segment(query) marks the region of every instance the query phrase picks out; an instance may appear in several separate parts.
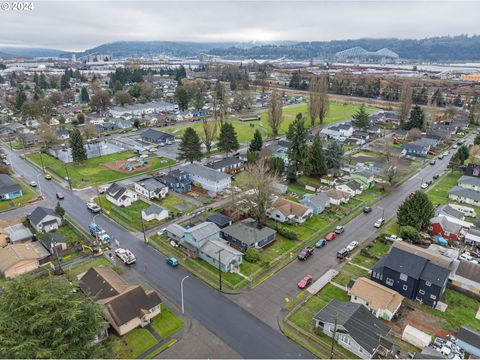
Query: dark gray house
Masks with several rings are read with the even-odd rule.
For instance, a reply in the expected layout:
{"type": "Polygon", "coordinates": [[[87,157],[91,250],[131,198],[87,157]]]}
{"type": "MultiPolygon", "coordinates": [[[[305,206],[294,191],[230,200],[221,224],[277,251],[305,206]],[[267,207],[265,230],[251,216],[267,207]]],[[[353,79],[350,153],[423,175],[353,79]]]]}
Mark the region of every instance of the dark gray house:
{"type": "Polygon", "coordinates": [[[220,234],[222,238],[226,240],[234,247],[244,250],[251,248],[262,248],[276,240],[276,231],[266,226],[257,226],[255,220],[249,218],[231,225],[222,229],[220,234]]]}
{"type": "Polygon", "coordinates": [[[162,145],[170,144],[174,142],[175,139],[173,135],[162,132],[152,129],[148,129],[141,134],[141,139],[146,142],[162,145]]]}
{"type": "Polygon", "coordinates": [[[187,192],[191,190],[192,182],[188,174],[182,170],[176,169],[171,171],[167,174],[161,177],[161,181],[166,185],[167,185],[170,190],[179,193],[183,193],[187,192]]]}
{"type": "Polygon", "coordinates": [[[228,226],[232,225],[232,219],[229,217],[218,212],[216,212],[208,217],[205,221],[211,222],[215,224],[221,229],[222,229],[228,226]]]}
{"type": "Polygon", "coordinates": [[[450,272],[450,270],[437,265],[427,259],[400,249],[393,247],[388,255],[379,260],[372,269],[371,278],[372,280],[398,292],[407,298],[416,300],[434,308],[441,299],[445,290],[450,272]]]}
{"type": "Polygon", "coordinates": [[[332,300],[318,313],[314,317],[316,328],[322,330],[323,333],[330,337],[335,337],[337,343],[363,359],[371,359],[374,355],[379,354],[387,358],[392,358],[391,353],[394,345],[392,341],[386,337],[391,329],[374,316],[364,305],[357,303],[332,300]]]}
{"type": "Polygon", "coordinates": [[[227,157],[225,158],[220,160],[206,165],[208,167],[212,169],[226,173],[233,174],[242,169],[244,162],[243,160],[242,160],[237,157],[227,157]]]}

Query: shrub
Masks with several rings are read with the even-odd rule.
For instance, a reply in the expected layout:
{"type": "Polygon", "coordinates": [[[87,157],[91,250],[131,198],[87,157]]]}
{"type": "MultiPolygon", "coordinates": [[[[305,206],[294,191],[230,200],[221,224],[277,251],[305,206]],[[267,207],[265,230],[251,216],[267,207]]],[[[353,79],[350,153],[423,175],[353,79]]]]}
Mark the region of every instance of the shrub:
{"type": "Polygon", "coordinates": [[[279,234],[288,239],[293,240],[298,240],[298,238],[297,234],[293,231],[285,227],[279,227],[278,230],[279,234]]]}
{"type": "Polygon", "coordinates": [[[260,253],[258,249],[254,248],[250,248],[249,250],[248,248],[244,254],[244,260],[251,263],[257,263],[260,259],[260,253]]]}
{"type": "Polygon", "coordinates": [[[419,242],[420,240],[420,234],[418,230],[411,226],[401,226],[399,232],[399,236],[403,239],[411,240],[413,242],[419,242]]]}

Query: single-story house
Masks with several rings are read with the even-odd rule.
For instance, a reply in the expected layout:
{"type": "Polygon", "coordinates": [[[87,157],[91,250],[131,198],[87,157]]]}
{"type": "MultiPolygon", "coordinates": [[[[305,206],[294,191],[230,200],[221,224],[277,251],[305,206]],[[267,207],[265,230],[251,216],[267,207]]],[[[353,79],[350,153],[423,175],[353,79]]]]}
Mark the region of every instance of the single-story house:
{"type": "Polygon", "coordinates": [[[471,228],[473,229],[469,229],[465,236],[464,240],[465,244],[480,246],[480,230],[475,229],[471,228]]]}
{"type": "Polygon", "coordinates": [[[134,188],[137,193],[143,196],[148,199],[161,199],[165,198],[168,192],[168,186],[167,186],[158,180],[154,177],[146,177],[139,180],[134,183],[134,188]]]}
{"type": "Polygon", "coordinates": [[[58,252],[59,252],[67,250],[67,242],[65,238],[63,236],[56,232],[51,232],[41,239],[40,242],[44,247],[46,250],[50,252],[50,254],[54,254],[55,253],[55,249],[56,247],[58,252]]]}
{"type": "Polygon", "coordinates": [[[59,128],[55,132],[57,137],[62,140],[68,140],[70,136],[70,134],[68,130],[59,128]]]}
{"type": "Polygon", "coordinates": [[[0,273],[7,278],[11,278],[34,270],[38,268],[43,260],[50,256],[50,253],[38,242],[29,242],[25,243],[8,244],[5,248],[0,248],[0,273]]]}
{"type": "Polygon", "coordinates": [[[321,214],[326,208],[330,207],[330,199],[328,195],[323,192],[320,192],[316,194],[305,194],[303,198],[300,202],[302,204],[311,208],[313,212],[313,214],[321,214]]]}
{"type": "Polygon", "coordinates": [[[133,202],[137,200],[138,198],[137,194],[126,187],[115,182],[110,185],[110,187],[105,191],[106,199],[115,205],[119,207],[126,207],[130,206],[133,202]]]}
{"type": "Polygon", "coordinates": [[[13,243],[24,243],[32,240],[33,239],[33,235],[30,229],[23,224],[21,222],[20,224],[16,224],[6,227],[4,230],[6,233],[10,242],[13,243]]]}
{"type": "Polygon", "coordinates": [[[456,336],[457,340],[457,345],[461,348],[467,353],[472,355],[476,357],[480,357],[480,332],[474,330],[470,328],[465,326],[461,326],[456,336]]]}
{"type": "Polygon", "coordinates": [[[369,140],[370,136],[371,135],[367,132],[358,130],[355,130],[352,135],[353,138],[361,139],[365,140],[369,140]]]}
{"type": "Polygon", "coordinates": [[[480,265],[473,262],[468,261],[460,260],[457,267],[454,272],[451,273],[450,278],[452,285],[459,287],[473,294],[480,295],[480,265]]]}
{"type": "Polygon", "coordinates": [[[0,200],[4,201],[5,200],[11,200],[22,196],[23,194],[22,187],[17,183],[11,179],[11,177],[5,174],[0,174],[0,200]]]}
{"type": "Polygon", "coordinates": [[[172,191],[179,193],[189,192],[191,189],[192,182],[187,173],[178,169],[176,169],[171,171],[165,175],[161,177],[162,182],[172,191]]]}
{"type": "Polygon", "coordinates": [[[390,289],[367,278],[361,277],[356,279],[350,291],[350,302],[359,303],[365,306],[369,310],[378,318],[391,321],[402,304],[403,296],[394,290],[390,289]]]}
{"type": "Polygon", "coordinates": [[[162,132],[152,129],[148,129],[141,134],[141,139],[146,142],[162,145],[171,144],[173,143],[175,139],[173,135],[162,132]]]}
{"type": "Polygon", "coordinates": [[[472,190],[476,191],[480,191],[480,177],[462,175],[458,180],[458,185],[463,188],[472,190]]]}
{"type": "Polygon", "coordinates": [[[438,207],[435,212],[435,216],[447,216],[461,220],[465,220],[465,218],[464,213],[458,210],[447,204],[438,207]]]}
{"type": "Polygon", "coordinates": [[[422,138],[417,140],[416,140],[404,145],[403,144],[403,149],[402,153],[406,155],[417,156],[426,156],[429,150],[430,151],[437,143],[436,139],[422,138]]]}
{"type": "Polygon", "coordinates": [[[271,218],[282,223],[296,223],[300,224],[304,222],[313,215],[313,210],[309,207],[290,200],[278,197],[267,211],[267,215],[271,218]]]}
{"type": "Polygon", "coordinates": [[[32,227],[38,232],[49,232],[58,229],[62,224],[62,217],[59,215],[52,209],[39,206],[27,217],[32,227]]]}
{"type": "Polygon", "coordinates": [[[152,204],[147,208],[142,210],[142,216],[143,220],[148,221],[158,220],[159,221],[166,219],[169,217],[169,211],[160,205],[152,204]]]}
{"type": "Polygon", "coordinates": [[[372,359],[377,353],[387,358],[391,358],[390,352],[394,344],[387,336],[391,329],[379,320],[362,304],[336,300],[332,300],[314,316],[315,323],[315,327],[320,330],[329,337],[334,337],[337,343],[353,353],[363,359],[372,359]]]}
{"type": "Polygon", "coordinates": [[[453,218],[446,216],[438,216],[431,219],[431,226],[429,231],[431,235],[439,235],[446,239],[453,241],[458,241],[460,236],[464,231],[464,227],[461,225],[450,220],[455,218],[453,218]]]}
{"type": "Polygon", "coordinates": [[[448,191],[449,199],[456,201],[460,203],[465,203],[470,205],[479,206],[480,206],[480,192],[469,189],[466,189],[462,187],[458,186],[457,186],[452,189],[448,191]]]}
{"type": "Polygon", "coordinates": [[[103,307],[105,316],[108,322],[120,336],[124,335],[137,327],[144,327],[150,324],[151,319],[161,313],[161,307],[162,301],[157,292],[153,290],[145,290],[139,285],[130,285],[117,273],[113,269],[101,266],[97,266],[89,269],[81,278],[79,282],[80,289],[91,299],[103,307]]]}
{"type": "Polygon", "coordinates": [[[276,240],[276,231],[268,227],[260,225],[253,219],[248,218],[242,221],[238,222],[226,227],[221,230],[221,237],[231,243],[235,247],[244,250],[251,248],[262,248],[276,240]]]}
{"type": "Polygon", "coordinates": [[[219,192],[226,190],[231,184],[231,176],[222,172],[214,170],[208,167],[199,164],[191,163],[193,164],[188,164],[182,167],[182,170],[187,174],[194,184],[199,184],[203,189],[208,191],[210,195],[215,196],[219,192]]]}
{"type": "Polygon", "coordinates": [[[351,173],[351,178],[360,184],[363,190],[370,188],[374,183],[374,174],[373,172],[366,169],[362,169],[351,173]]]}
{"type": "Polygon", "coordinates": [[[349,198],[348,194],[342,191],[335,189],[332,188],[327,190],[323,192],[326,196],[328,196],[330,200],[330,204],[337,205],[337,206],[348,202],[349,198]]]}
{"type": "Polygon", "coordinates": [[[203,244],[199,250],[199,257],[218,269],[220,263],[221,271],[226,272],[233,272],[238,271],[243,259],[243,253],[229,246],[227,242],[220,240],[211,240],[203,244]]]}
{"type": "Polygon", "coordinates": [[[133,127],[133,123],[131,120],[120,118],[115,118],[111,120],[111,123],[115,124],[116,127],[120,129],[129,129],[133,127]]]}
{"type": "Polygon", "coordinates": [[[243,168],[244,161],[237,157],[227,157],[225,158],[220,160],[206,165],[208,167],[217,171],[219,171],[230,174],[233,174],[239,171],[243,168]]]}
{"type": "Polygon", "coordinates": [[[359,182],[352,180],[351,180],[342,184],[336,185],[335,188],[346,193],[351,197],[353,197],[362,193],[362,187],[359,182]]]}
{"type": "Polygon", "coordinates": [[[208,218],[205,220],[215,224],[221,229],[233,224],[231,223],[233,222],[231,218],[218,212],[217,212],[207,217],[208,218]]]}

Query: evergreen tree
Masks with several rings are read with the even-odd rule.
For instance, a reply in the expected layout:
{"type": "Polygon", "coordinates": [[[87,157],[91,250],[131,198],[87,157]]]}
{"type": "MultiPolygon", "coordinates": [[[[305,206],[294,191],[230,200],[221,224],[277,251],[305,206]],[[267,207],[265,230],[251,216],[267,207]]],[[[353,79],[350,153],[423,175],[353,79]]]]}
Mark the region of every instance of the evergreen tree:
{"type": "Polygon", "coordinates": [[[182,64],[176,71],[175,76],[175,80],[179,81],[187,77],[186,72],[186,70],[184,66],[182,64]]]}
{"type": "Polygon", "coordinates": [[[405,123],[404,128],[405,130],[409,130],[415,128],[420,130],[424,128],[425,120],[425,115],[422,109],[417,105],[415,105],[411,111],[410,114],[409,121],[405,123]]]}
{"type": "Polygon", "coordinates": [[[5,79],[1,76],[3,75],[0,75],[0,84],[1,84],[5,83],[5,79]]]}
{"type": "Polygon", "coordinates": [[[25,102],[27,101],[27,98],[25,92],[22,90],[21,90],[16,93],[15,106],[17,110],[20,110],[25,102]]]}
{"type": "Polygon", "coordinates": [[[57,203],[54,211],[60,216],[63,218],[65,214],[65,209],[59,204],[61,203],[57,201],[57,203]]]}
{"type": "Polygon", "coordinates": [[[231,152],[235,151],[239,149],[239,145],[235,129],[231,123],[224,123],[221,127],[220,131],[219,140],[217,146],[221,151],[225,152],[227,156],[231,152]]]}
{"type": "Polygon", "coordinates": [[[469,155],[469,150],[467,146],[465,145],[463,145],[459,147],[457,151],[459,161],[462,166],[467,159],[468,159],[469,155]]]}
{"type": "Polygon", "coordinates": [[[289,126],[287,134],[287,138],[291,143],[290,147],[289,147],[287,152],[288,158],[288,175],[290,180],[295,180],[297,172],[303,171],[306,162],[307,154],[308,154],[306,145],[308,130],[305,125],[303,117],[300,112],[296,117],[296,118],[289,126]]]}
{"type": "Polygon", "coordinates": [[[353,118],[352,123],[357,127],[361,129],[367,128],[368,127],[370,122],[368,118],[368,113],[366,112],[364,104],[362,104],[357,112],[351,117],[353,118]]]}
{"type": "Polygon", "coordinates": [[[333,169],[336,173],[340,169],[344,162],[344,153],[343,146],[339,143],[334,141],[330,141],[332,142],[329,142],[326,149],[325,154],[328,169],[333,169]]]}
{"type": "Polygon", "coordinates": [[[188,105],[189,101],[188,94],[187,90],[182,86],[178,86],[176,89],[175,94],[179,108],[182,112],[188,109],[188,105]]]}
{"type": "Polygon", "coordinates": [[[33,79],[34,84],[37,86],[39,85],[39,78],[37,73],[35,72],[33,79]]]}
{"type": "Polygon", "coordinates": [[[427,195],[422,191],[417,191],[408,197],[399,207],[397,214],[397,221],[400,226],[410,226],[420,231],[425,230],[430,226],[430,221],[435,212],[434,207],[427,195]]]}
{"type": "Polygon", "coordinates": [[[322,144],[319,134],[317,133],[313,141],[308,150],[308,163],[306,166],[307,175],[321,177],[327,175],[328,169],[322,144]]]}
{"type": "Polygon", "coordinates": [[[480,134],[477,134],[474,139],[474,145],[480,145],[480,134]]]}
{"type": "Polygon", "coordinates": [[[300,89],[301,87],[302,78],[301,77],[299,72],[297,71],[296,73],[295,71],[291,78],[289,83],[289,87],[295,89],[300,89]]]}
{"type": "Polygon", "coordinates": [[[201,141],[198,135],[194,129],[189,126],[185,131],[180,144],[179,147],[178,160],[185,160],[191,163],[195,161],[200,161],[202,158],[201,141]]]}
{"type": "Polygon", "coordinates": [[[49,88],[49,86],[45,74],[41,73],[39,79],[39,87],[44,90],[49,88]]]}
{"type": "Polygon", "coordinates": [[[109,357],[104,344],[95,344],[94,339],[106,326],[103,316],[102,308],[90,299],[79,292],[62,276],[36,277],[28,275],[17,277],[4,283],[0,296],[0,327],[2,331],[0,338],[0,353],[3,358],[50,358],[54,359],[67,358],[102,358],[109,357]]]}
{"type": "Polygon", "coordinates": [[[70,136],[70,143],[73,161],[76,163],[80,163],[86,160],[87,160],[87,154],[84,145],[82,136],[80,132],[77,128],[76,128],[71,131],[70,136]]]}
{"type": "Polygon", "coordinates": [[[254,136],[249,146],[249,151],[252,152],[260,152],[263,146],[263,140],[260,132],[257,128],[254,134],[254,135],[254,136]]]}
{"type": "Polygon", "coordinates": [[[88,91],[86,87],[82,87],[80,97],[82,102],[87,103],[90,101],[90,97],[88,91]]]}

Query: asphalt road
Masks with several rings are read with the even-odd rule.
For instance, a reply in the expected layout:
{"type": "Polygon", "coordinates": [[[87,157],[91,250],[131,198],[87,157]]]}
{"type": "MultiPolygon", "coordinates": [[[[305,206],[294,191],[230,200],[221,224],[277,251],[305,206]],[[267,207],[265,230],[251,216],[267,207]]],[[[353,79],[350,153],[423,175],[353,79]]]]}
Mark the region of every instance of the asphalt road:
{"type": "MultiPolygon", "coordinates": [[[[133,267],[151,284],[177,304],[181,304],[180,293],[180,282],[186,275],[190,276],[184,283],[185,312],[194,318],[238,353],[245,358],[313,358],[313,355],[297,344],[285,337],[278,331],[273,329],[224,295],[215,290],[185,270],[181,267],[173,268],[165,264],[165,257],[101,214],[96,217],[96,223],[105,229],[113,239],[117,239],[121,246],[129,248],[137,256],[137,262],[133,267]]],[[[18,153],[4,147],[6,153],[16,173],[22,176],[25,180],[38,182],[44,195],[52,204],[56,203],[55,193],[62,192],[66,198],[61,202],[68,215],[72,218],[81,226],[86,227],[93,219],[92,214],[86,209],[85,202],[74,193],[68,192],[56,182],[45,180],[39,170],[20,158],[18,153]]]]}
{"type": "MultiPolygon", "coordinates": [[[[396,215],[398,207],[410,193],[419,189],[422,183],[432,179],[433,175],[439,174],[446,169],[450,159],[456,150],[451,149],[447,157],[437,161],[435,165],[429,165],[396,188],[386,197],[381,200],[373,207],[373,211],[369,214],[361,214],[345,225],[345,232],[322,248],[316,249],[314,255],[305,261],[295,260],[262,284],[250,291],[235,298],[237,302],[271,326],[275,326],[280,307],[285,306],[285,298],[292,299],[301,292],[295,284],[306,275],[312,275],[314,280],[319,278],[328,270],[332,268],[339,268],[341,264],[336,257],[336,253],[354,240],[361,243],[374,237],[376,233],[381,232],[372,225],[381,217],[384,209],[386,221],[396,215]]],[[[473,142],[473,134],[465,140],[467,144],[473,142]]]]}

